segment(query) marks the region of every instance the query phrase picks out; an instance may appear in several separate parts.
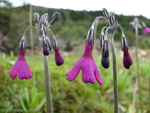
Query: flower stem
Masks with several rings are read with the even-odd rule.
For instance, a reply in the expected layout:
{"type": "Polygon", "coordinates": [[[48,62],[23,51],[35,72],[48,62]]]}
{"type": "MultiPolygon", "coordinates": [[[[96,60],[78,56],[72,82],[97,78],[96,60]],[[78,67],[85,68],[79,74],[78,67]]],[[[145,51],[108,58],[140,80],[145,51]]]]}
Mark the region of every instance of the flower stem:
{"type": "Polygon", "coordinates": [[[139,95],[140,103],[141,113],[143,113],[142,99],[141,89],[140,80],[139,68],[138,55],[138,24],[136,24],[135,28],[136,42],[136,57],[137,69],[137,73],[138,79],[135,81],[138,82],[139,91],[139,95]]]}
{"type": "Polygon", "coordinates": [[[118,103],[119,99],[118,88],[117,73],[117,69],[116,60],[116,55],[114,43],[114,36],[112,36],[110,40],[111,42],[112,55],[113,63],[113,77],[114,91],[114,113],[118,113],[118,103]]]}
{"type": "Polygon", "coordinates": [[[53,113],[52,100],[51,95],[51,91],[50,80],[49,69],[48,60],[48,56],[43,56],[44,64],[45,78],[45,85],[46,93],[47,107],[47,113],[53,113]]]}

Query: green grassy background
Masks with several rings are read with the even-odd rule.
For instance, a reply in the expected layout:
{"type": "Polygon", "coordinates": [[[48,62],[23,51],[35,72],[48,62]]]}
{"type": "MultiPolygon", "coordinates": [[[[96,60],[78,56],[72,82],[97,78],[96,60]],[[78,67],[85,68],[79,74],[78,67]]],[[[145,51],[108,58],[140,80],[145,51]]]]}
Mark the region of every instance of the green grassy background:
{"type": "MultiPolygon", "coordinates": [[[[104,83],[101,87],[97,82],[94,84],[85,84],[82,80],[81,76],[81,72],[75,80],[71,82],[67,81],[65,74],[70,70],[71,70],[74,65],[81,56],[84,50],[84,45],[77,53],[71,52],[69,53],[63,52],[65,61],[63,65],[59,67],[55,65],[54,55],[53,52],[49,55],[49,66],[51,83],[53,104],[54,109],[54,113],[113,113],[113,86],[112,65],[112,61],[110,56],[110,65],[109,69],[104,69],[101,65],[101,55],[100,51],[94,50],[93,55],[96,63],[98,67],[102,78],[104,83]]],[[[16,61],[17,57],[16,58],[12,53],[9,57],[4,54],[0,55],[0,109],[23,109],[25,110],[38,109],[38,112],[46,112],[45,92],[44,73],[43,59],[41,55],[33,57],[28,56],[29,52],[27,51],[26,58],[32,72],[32,79],[26,80],[20,80],[19,78],[13,79],[9,77],[9,71],[12,67],[12,61],[16,61]]],[[[121,51],[117,51],[117,67],[118,77],[119,99],[119,107],[120,113],[136,113],[140,112],[139,99],[138,100],[139,93],[137,88],[136,96],[137,94],[135,108],[136,109],[132,109],[133,103],[133,97],[136,95],[133,95],[135,88],[136,71],[135,54],[135,50],[130,48],[130,52],[134,62],[130,69],[128,70],[123,67],[122,60],[122,56],[121,51]]],[[[149,94],[150,62],[150,58],[146,58],[140,57],[140,70],[142,90],[143,107],[145,112],[146,113],[150,112],[148,111],[150,107],[149,102],[150,101],[149,94]]]]}

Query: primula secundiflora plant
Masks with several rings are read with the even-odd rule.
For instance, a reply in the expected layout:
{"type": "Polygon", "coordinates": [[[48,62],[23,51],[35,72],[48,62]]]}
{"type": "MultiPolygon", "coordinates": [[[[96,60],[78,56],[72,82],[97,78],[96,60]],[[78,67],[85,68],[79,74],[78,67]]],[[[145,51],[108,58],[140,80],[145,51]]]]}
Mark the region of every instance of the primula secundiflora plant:
{"type": "Polygon", "coordinates": [[[17,75],[18,72],[18,77],[21,79],[27,79],[32,77],[32,75],[29,66],[26,61],[25,57],[26,47],[26,40],[25,36],[27,31],[31,28],[33,28],[37,29],[38,35],[39,35],[39,39],[41,43],[43,54],[44,63],[45,79],[46,93],[47,107],[47,111],[48,113],[52,113],[52,101],[51,96],[50,81],[49,72],[48,59],[48,55],[49,55],[52,48],[54,49],[55,53],[55,61],[57,66],[59,66],[63,64],[64,63],[64,59],[59,49],[59,47],[56,39],[53,32],[50,28],[50,26],[54,25],[59,19],[60,18],[60,14],[57,12],[55,12],[52,16],[50,20],[49,19],[48,13],[43,14],[40,18],[40,16],[39,13],[34,13],[34,18],[35,26],[30,26],[25,30],[19,45],[19,56],[16,62],[10,71],[9,74],[11,78],[15,78],[17,75]],[[52,45],[48,37],[48,31],[50,31],[52,35],[53,40],[52,45]]]}
{"type": "Polygon", "coordinates": [[[114,35],[117,27],[119,27],[120,28],[122,33],[121,44],[121,48],[123,52],[123,64],[126,69],[129,69],[133,62],[131,57],[128,51],[129,47],[128,46],[127,40],[123,30],[121,26],[115,19],[115,14],[112,12],[108,12],[104,7],[103,11],[103,15],[105,16],[98,16],[93,22],[91,27],[88,32],[85,43],[85,50],[83,56],[79,59],[75,65],[72,70],[71,70],[66,74],[67,78],[67,80],[71,81],[75,79],[78,75],[81,69],[82,69],[82,78],[83,82],[88,83],[95,83],[96,79],[101,86],[103,83],[103,82],[99,72],[96,64],[92,56],[92,52],[94,44],[95,36],[96,29],[98,24],[99,20],[103,20],[105,24],[105,25],[102,29],[100,36],[100,46],[102,54],[102,56],[101,63],[104,68],[108,69],[110,64],[109,59],[109,44],[111,44],[112,55],[113,61],[113,69],[114,87],[114,112],[117,113],[118,113],[118,91],[117,74],[116,55],[115,51],[114,40],[114,35]]]}

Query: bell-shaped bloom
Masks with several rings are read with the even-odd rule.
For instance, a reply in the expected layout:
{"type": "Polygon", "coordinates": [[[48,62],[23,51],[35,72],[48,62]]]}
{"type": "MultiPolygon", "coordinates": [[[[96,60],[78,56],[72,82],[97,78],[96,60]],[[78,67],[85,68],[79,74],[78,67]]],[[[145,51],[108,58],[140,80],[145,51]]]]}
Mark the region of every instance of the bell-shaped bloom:
{"type": "Polygon", "coordinates": [[[60,48],[56,48],[56,50],[54,47],[55,55],[55,61],[57,66],[59,66],[63,64],[64,63],[64,59],[59,49],[60,48]]]}
{"type": "Polygon", "coordinates": [[[123,51],[123,64],[126,69],[129,69],[130,67],[133,63],[132,59],[128,51],[128,46],[127,49],[123,51]]]}
{"type": "Polygon", "coordinates": [[[13,66],[9,73],[10,77],[14,79],[14,77],[15,79],[18,73],[18,77],[21,79],[25,79],[32,78],[32,75],[28,64],[27,63],[26,59],[25,58],[25,48],[22,46],[24,46],[23,43],[25,42],[21,42],[21,47],[19,49],[19,56],[17,60],[13,66]]]}
{"type": "Polygon", "coordinates": [[[81,69],[82,71],[82,78],[83,82],[87,83],[91,82],[89,83],[95,83],[97,79],[97,81],[101,86],[103,83],[103,82],[99,72],[96,64],[93,58],[92,53],[93,47],[92,40],[88,43],[87,41],[85,45],[85,50],[83,55],[78,61],[75,65],[72,70],[71,70],[66,74],[68,82],[69,81],[71,81],[75,79],[78,75],[80,71],[81,69]]]}
{"type": "Polygon", "coordinates": [[[145,27],[142,33],[144,36],[146,33],[150,33],[150,28],[149,27],[145,27]]]}

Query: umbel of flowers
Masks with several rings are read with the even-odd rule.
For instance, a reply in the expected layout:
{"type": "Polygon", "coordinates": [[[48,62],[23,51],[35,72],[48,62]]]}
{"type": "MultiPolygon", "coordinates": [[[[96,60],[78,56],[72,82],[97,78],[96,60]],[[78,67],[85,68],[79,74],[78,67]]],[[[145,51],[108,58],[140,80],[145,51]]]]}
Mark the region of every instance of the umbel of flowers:
{"type": "Polygon", "coordinates": [[[57,66],[59,66],[63,64],[64,63],[64,59],[59,49],[59,47],[56,39],[53,32],[50,28],[50,26],[54,25],[59,19],[60,18],[60,14],[57,12],[55,12],[52,16],[50,20],[49,21],[49,17],[47,13],[43,14],[40,18],[39,13],[34,13],[34,18],[35,26],[30,26],[25,30],[22,38],[19,45],[19,56],[16,62],[10,71],[9,74],[11,78],[15,78],[17,75],[18,73],[18,77],[21,79],[25,79],[32,78],[32,75],[28,64],[25,58],[26,47],[26,43],[25,36],[28,29],[33,28],[37,29],[38,35],[39,35],[39,39],[41,43],[43,54],[44,63],[45,79],[46,98],[47,102],[47,112],[49,113],[53,113],[52,101],[51,94],[50,79],[49,70],[48,59],[48,55],[49,55],[52,48],[54,49],[55,53],[55,61],[57,66]],[[48,31],[50,31],[52,35],[53,40],[52,45],[48,37],[48,31]]]}
{"type": "Polygon", "coordinates": [[[55,12],[52,16],[50,20],[49,21],[49,17],[47,13],[46,13],[40,17],[42,18],[40,18],[39,13],[34,13],[34,18],[35,26],[30,26],[25,30],[22,38],[19,45],[19,56],[16,62],[10,71],[9,74],[11,78],[16,78],[18,72],[18,77],[21,79],[25,79],[32,78],[32,75],[28,64],[25,58],[26,46],[26,38],[25,36],[28,29],[32,28],[36,28],[39,36],[39,40],[40,40],[43,51],[43,54],[46,56],[48,56],[52,48],[52,46],[55,52],[55,59],[56,65],[60,66],[61,65],[64,63],[64,60],[62,55],[59,49],[59,47],[56,39],[53,32],[50,28],[50,26],[57,22],[60,16],[58,12],[55,12]],[[52,34],[53,42],[52,45],[48,37],[48,32],[49,30],[52,34]]]}
{"type": "Polygon", "coordinates": [[[103,82],[99,72],[96,64],[93,58],[92,54],[93,46],[94,46],[95,34],[96,30],[99,20],[103,20],[105,24],[105,25],[102,29],[100,36],[100,46],[102,54],[102,56],[101,63],[104,68],[108,69],[110,64],[109,59],[109,44],[111,44],[112,55],[113,61],[113,67],[114,93],[114,112],[117,113],[118,113],[118,91],[117,74],[116,55],[115,51],[114,40],[114,35],[117,27],[119,27],[120,28],[122,33],[121,42],[121,48],[123,52],[123,64],[126,69],[129,69],[133,62],[131,57],[128,51],[129,49],[126,37],[123,30],[121,26],[115,19],[115,14],[112,12],[108,12],[104,7],[103,11],[103,15],[105,16],[98,16],[93,22],[88,32],[85,43],[85,50],[82,56],[77,62],[71,70],[66,74],[68,82],[69,81],[71,81],[75,79],[78,75],[81,69],[82,71],[82,78],[83,82],[88,83],[95,83],[96,79],[101,86],[103,83],[103,82]]]}

